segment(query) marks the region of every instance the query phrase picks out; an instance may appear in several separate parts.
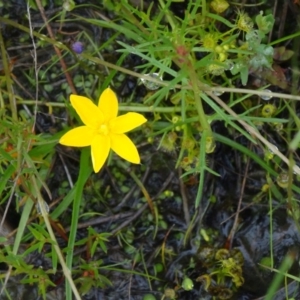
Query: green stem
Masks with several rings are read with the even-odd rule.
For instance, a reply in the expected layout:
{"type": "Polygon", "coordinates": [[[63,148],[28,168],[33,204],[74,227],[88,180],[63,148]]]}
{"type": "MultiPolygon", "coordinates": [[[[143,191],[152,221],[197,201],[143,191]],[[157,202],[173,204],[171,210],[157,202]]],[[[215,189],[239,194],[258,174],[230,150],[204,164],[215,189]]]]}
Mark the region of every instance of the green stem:
{"type": "Polygon", "coordinates": [[[206,15],[207,10],[206,9],[206,4],[207,0],[202,0],[202,16],[205,17],[206,15]]]}
{"type": "Polygon", "coordinates": [[[144,33],[144,34],[149,35],[149,32],[145,29],[146,28],[142,26],[140,21],[137,19],[135,17],[131,12],[131,11],[127,9],[123,4],[122,7],[122,11],[126,17],[128,19],[138,28],[144,33]]]}
{"type": "Polygon", "coordinates": [[[5,45],[3,39],[2,32],[0,29],[0,43],[2,60],[4,73],[5,75],[5,80],[7,88],[7,90],[9,98],[10,107],[13,120],[17,120],[18,119],[17,114],[17,110],[14,95],[12,85],[12,81],[11,77],[10,66],[8,62],[6,53],[5,49],[5,45]]]}
{"type": "MultiPolygon", "coordinates": [[[[72,213],[72,219],[69,236],[67,256],[66,257],[66,263],[68,268],[72,271],[73,258],[77,229],[81,202],[82,202],[83,193],[83,189],[86,182],[91,173],[91,169],[90,169],[88,161],[89,157],[89,150],[90,149],[86,148],[82,150],[81,155],[78,179],[76,183],[75,190],[72,213]]],[[[66,287],[66,299],[71,300],[72,296],[71,292],[72,286],[68,281],[66,287]]]]}
{"type": "Polygon", "coordinates": [[[200,123],[203,130],[207,132],[207,137],[212,137],[212,131],[210,126],[207,120],[207,116],[205,115],[201,99],[200,95],[201,91],[199,90],[197,77],[195,71],[192,69],[191,69],[189,77],[190,77],[194,94],[195,105],[198,113],[200,123]]]}
{"type": "Polygon", "coordinates": [[[63,270],[65,276],[73,292],[75,297],[77,300],[81,300],[81,298],[72,278],[70,270],[67,266],[64,259],[51,226],[48,215],[48,212],[46,211],[44,201],[40,193],[38,185],[35,176],[32,176],[31,180],[35,189],[37,198],[43,218],[49,234],[53,243],[54,241],[53,246],[56,252],[63,270]]]}
{"type": "Polygon", "coordinates": [[[176,28],[175,21],[174,23],[174,18],[171,13],[170,10],[164,8],[166,8],[165,2],[164,4],[163,0],[159,0],[159,2],[163,10],[165,10],[166,17],[169,23],[172,28],[172,30],[175,30],[176,28]]]}
{"type": "MultiPolygon", "coordinates": [[[[166,113],[181,112],[182,108],[180,107],[160,107],[148,106],[150,107],[142,106],[135,106],[119,104],[119,111],[126,112],[139,112],[166,113]]],[[[16,102],[18,103],[16,104],[33,105],[41,106],[56,107],[66,107],[65,103],[50,102],[46,102],[31,100],[21,100],[16,102]]],[[[193,107],[187,107],[186,110],[192,110],[195,108],[193,107]]]]}

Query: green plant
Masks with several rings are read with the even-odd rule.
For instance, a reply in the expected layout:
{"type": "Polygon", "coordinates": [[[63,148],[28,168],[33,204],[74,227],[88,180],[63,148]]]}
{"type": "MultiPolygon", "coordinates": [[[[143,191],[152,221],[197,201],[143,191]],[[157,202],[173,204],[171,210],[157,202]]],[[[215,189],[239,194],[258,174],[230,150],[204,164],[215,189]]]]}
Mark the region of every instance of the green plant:
{"type": "MultiPolygon", "coordinates": [[[[120,97],[118,108],[121,113],[130,111],[145,115],[149,121],[137,134],[132,134],[134,142],[148,147],[150,143],[160,151],[169,153],[174,166],[185,172],[179,174],[186,182],[195,175],[198,191],[192,208],[187,205],[188,201],[180,200],[184,210],[187,229],[181,234],[179,243],[186,244],[197,221],[207,173],[219,176],[212,163],[216,146],[221,143],[241,153],[241,161],[248,160],[264,171],[266,182],[261,191],[253,198],[253,202],[269,199],[272,220],[272,199],[286,199],[287,211],[297,223],[299,219],[297,196],[300,190],[293,173],[300,174],[299,168],[295,162],[300,136],[292,137],[293,131],[299,131],[300,123],[293,102],[300,99],[297,95],[274,93],[267,89],[272,84],[290,92],[286,81],[280,81],[283,70],[278,63],[292,58],[294,52],[282,46],[276,47],[281,41],[297,38],[299,32],[268,43],[274,23],[274,15],[259,13],[249,16],[245,10],[237,10],[235,5],[224,0],[200,1],[188,1],[183,14],[176,15],[171,7],[176,1],[162,0],[144,10],[134,6],[130,1],[103,1],[103,6],[77,5],[72,1],[65,1],[61,9],[48,20],[43,10],[46,1],[30,1],[42,15],[49,37],[41,33],[44,27],[37,29],[31,25],[30,7],[27,14],[29,23],[18,23],[4,16],[0,17],[2,23],[22,32],[19,42],[25,41],[33,46],[33,64],[14,75],[13,62],[8,57],[3,36],[0,31],[0,43],[3,68],[0,90],[0,135],[2,143],[0,149],[0,183],[1,203],[7,207],[6,214],[11,204],[20,215],[20,222],[17,230],[1,240],[5,244],[15,234],[11,250],[7,245],[1,252],[1,260],[9,265],[11,274],[26,275],[22,282],[28,284],[39,283],[41,296],[45,297],[48,288],[53,286],[52,275],[62,270],[66,279],[66,299],[71,299],[73,293],[78,300],[93,287],[105,288],[113,283],[105,271],[116,271],[146,277],[149,285],[158,278],[151,276],[143,251],[137,251],[135,229],[127,224],[120,227],[108,226],[104,233],[89,226],[85,237],[77,238],[79,221],[88,215],[84,209],[88,210],[92,216],[112,210],[109,204],[115,196],[101,174],[93,175],[88,149],[81,149],[79,165],[72,159],[73,172],[60,188],[60,197],[53,204],[52,193],[47,184],[53,173],[49,169],[58,156],[54,148],[64,132],[34,132],[38,109],[62,122],[62,127],[74,127],[79,123],[69,104],[69,93],[76,94],[76,89],[92,100],[110,85],[112,89],[121,90],[122,79],[126,74],[145,86],[148,94],[141,96],[132,89],[129,97],[120,97]],[[109,253],[109,241],[116,239],[130,259],[132,269],[122,269],[122,263],[107,267],[97,255],[109,253]],[[39,251],[51,260],[52,266],[49,270],[37,270],[26,262],[26,255],[39,251]],[[69,22],[80,22],[83,27],[74,35],[84,49],[76,52],[73,41],[67,41],[61,28],[69,22]],[[90,25],[98,30],[103,28],[109,31],[108,38],[101,45],[88,29],[90,25]],[[264,126],[272,126],[283,141],[279,151],[264,126]],[[249,84],[249,74],[260,77],[259,88],[255,91],[249,84]],[[256,151],[235,139],[237,135],[244,137],[262,152],[256,151]],[[220,134],[215,129],[220,120],[224,125],[227,134],[220,134]],[[140,63],[131,67],[126,64],[131,57],[140,58],[140,63]],[[56,36],[48,29],[52,21],[58,21],[56,36]],[[86,256],[81,259],[74,249],[85,247],[86,256]],[[82,8],[92,9],[87,16],[81,16],[82,8]],[[40,51],[46,57],[44,62],[38,65],[40,51]],[[28,86],[34,88],[36,96],[26,93],[28,86]],[[143,261],[143,273],[133,269],[143,261]],[[276,97],[280,100],[263,105],[262,102],[276,97]],[[55,55],[45,53],[50,46],[55,48],[55,55]],[[110,19],[102,13],[104,7],[110,10],[110,19]],[[59,245],[55,239],[62,236],[66,244],[59,245]],[[25,82],[24,87],[18,80],[22,75],[25,82]],[[66,120],[64,112],[66,107],[70,114],[66,120]],[[68,67],[64,64],[58,65],[66,59],[68,67]],[[26,94],[18,93],[17,87],[26,94]]],[[[140,148],[143,166],[132,168],[111,156],[107,160],[112,180],[123,186],[119,190],[137,195],[140,191],[146,204],[137,203],[138,214],[142,214],[144,207],[149,207],[147,220],[139,219],[146,228],[144,235],[156,238],[159,230],[168,230],[168,224],[159,210],[166,199],[173,197],[173,192],[161,192],[154,201],[145,186],[140,170],[147,169],[148,149],[140,148]],[[139,188],[128,186],[128,180],[139,188]]],[[[212,294],[227,297],[242,285],[241,263],[235,260],[231,252],[219,257],[228,250],[221,249],[213,258],[207,274],[199,279],[212,294]],[[209,283],[212,278],[218,283],[216,288],[209,283]]],[[[155,254],[161,253],[161,265],[166,266],[178,253],[166,244],[169,232],[155,254]]],[[[109,153],[105,150],[93,171],[108,171],[103,165],[109,153]]],[[[182,285],[187,292],[194,288],[192,283],[187,276],[182,285]]],[[[166,289],[167,297],[174,298],[179,290],[166,289]]],[[[84,146],[91,144],[79,141],[75,146],[84,146]]],[[[213,238],[202,232],[203,238],[207,241],[213,238]]],[[[96,155],[101,155],[102,148],[98,146],[96,155]]],[[[138,154],[131,161],[139,163],[138,154]]],[[[272,238],[270,244],[272,265],[272,238]]],[[[209,199],[217,199],[213,193],[209,199]]],[[[105,125],[101,134],[107,132],[105,125]]]]}
{"type": "MultiPolygon", "coordinates": [[[[251,91],[239,89],[230,89],[230,83],[236,83],[240,81],[246,86],[248,79],[248,74],[263,74],[272,67],[274,48],[266,42],[266,36],[272,29],[274,22],[273,16],[269,14],[265,16],[261,13],[255,17],[255,23],[244,11],[238,11],[233,22],[210,10],[206,2],[201,0],[188,4],[183,17],[175,16],[170,9],[172,1],[160,1],[158,11],[150,5],[146,13],[132,6],[126,1],[116,2],[108,0],[104,3],[120,16],[125,16],[121,23],[90,19],[86,20],[88,23],[109,28],[125,36],[133,42],[130,44],[118,41],[119,47],[117,51],[126,55],[136,55],[143,59],[144,63],[139,67],[140,73],[124,72],[137,76],[144,81],[157,83],[156,88],[145,101],[144,105],[151,105],[156,114],[156,121],[152,125],[152,136],[163,134],[161,146],[172,151],[178,146],[180,150],[177,159],[177,166],[182,165],[187,171],[184,176],[193,173],[200,173],[199,193],[194,203],[198,206],[202,195],[204,174],[210,172],[217,175],[207,164],[207,155],[214,151],[216,137],[211,128],[211,124],[216,120],[222,120],[253,142],[257,142],[252,136],[258,139],[268,148],[298,173],[299,169],[283,155],[256,130],[253,119],[252,109],[246,109],[241,115],[237,115],[232,109],[245,99],[237,95],[242,92],[256,93],[267,96],[268,91],[251,91]],[[225,91],[236,92],[237,96],[231,95],[229,104],[225,104],[218,96],[225,91]],[[180,117],[173,111],[167,112],[171,108],[169,104],[165,102],[167,95],[171,95],[174,110],[178,108],[180,112],[180,117]],[[215,112],[209,116],[204,113],[203,105],[207,105],[215,112]],[[177,139],[165,139],[176,131],[177,139]],[[243,126],[236,125],[235,119],[243,126]],[[168,76],[168,81],[160,80],[168,76]]],[[[256,121],[269,122],[274,115],[273,111],[259,120],[255,117],[256,121]]],[[[85,54],[85,59],[91,59],[95,62],[103,63],[85,54]]],[[[287,122],[282,119],[275,119],[280,122],[287,122]]],[[[221,3],[223,8],[229,6],[221,3]]]]}
{"type": "Polygon", "coordinates": [[[242,253],[238,249],[233,249],[229,251],[226,249],[220,249],[216,250],[212,248],[205,247],[200,250],[197,256],[207,269],[207,274],[200,275],[195,281],[201,282],[204,286],[206,291],[219,298],[226,299],[230,299],[238,287],[242,286],[244,282],[242,267],[244,262],[242,253]]]}

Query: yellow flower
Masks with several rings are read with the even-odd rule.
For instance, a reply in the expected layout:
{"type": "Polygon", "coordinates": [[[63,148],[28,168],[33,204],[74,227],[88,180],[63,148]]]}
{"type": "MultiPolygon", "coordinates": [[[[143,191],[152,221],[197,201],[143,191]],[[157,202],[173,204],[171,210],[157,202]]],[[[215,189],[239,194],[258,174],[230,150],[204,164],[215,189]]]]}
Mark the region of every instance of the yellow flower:
{"type": "Polygon", "coordinates": [[[248,15],[248,14],[241,11],[238,11],[238,17],[237,24],[237,28],[242,31],[249,32],[251,29],[252,31],[253,25],[254,25],[252,20],[248,15]]]}
{"type": "Polygon", "coordinates": [[[108,156],[111,149],[121,157],[130,162],[140,164],[140,158],[136,147],[133,143],[124,133],[125,133],[141,125],[147,121],[142,114],[131,112],[125,114],[117,117],[118,111],[118,101],[115,93],[108,87],[101,95],[97,106],[89,99],[85,97],[71,94],[70,99],[71,103],[84,124],[84,125],[71,130],[64,134],[59,141],[60,144],[68,146],[81,147],[91,146],[91,154],[94,171],[98,172],[104,164],[108,156]]]}

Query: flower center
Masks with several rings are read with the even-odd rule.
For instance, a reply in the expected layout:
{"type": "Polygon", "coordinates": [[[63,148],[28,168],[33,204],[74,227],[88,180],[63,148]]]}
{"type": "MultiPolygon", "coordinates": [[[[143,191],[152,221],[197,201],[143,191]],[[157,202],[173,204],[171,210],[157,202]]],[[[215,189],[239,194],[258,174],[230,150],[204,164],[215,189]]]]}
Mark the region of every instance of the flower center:
{"type": "Polygon", "coordinates": [[[108,124],[104,124],[100,125],[98,132],[101,134],[106,135],[108,135],[109,131],[109,129],[107,125],[108,124]]]}

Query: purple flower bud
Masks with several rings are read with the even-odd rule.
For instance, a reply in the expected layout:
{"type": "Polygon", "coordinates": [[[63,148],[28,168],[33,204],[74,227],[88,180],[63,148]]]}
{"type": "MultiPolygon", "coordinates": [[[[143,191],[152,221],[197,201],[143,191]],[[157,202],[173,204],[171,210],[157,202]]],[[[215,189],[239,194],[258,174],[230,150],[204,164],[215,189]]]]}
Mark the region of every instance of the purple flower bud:
{"type": "Polygon", "coordinates": [[[74,42],[71,47],[74,52],[78,54],[81,54],[83,52],[84,48],[83,43],[82,43],[78,41],[76,42],[74,42]]]}

